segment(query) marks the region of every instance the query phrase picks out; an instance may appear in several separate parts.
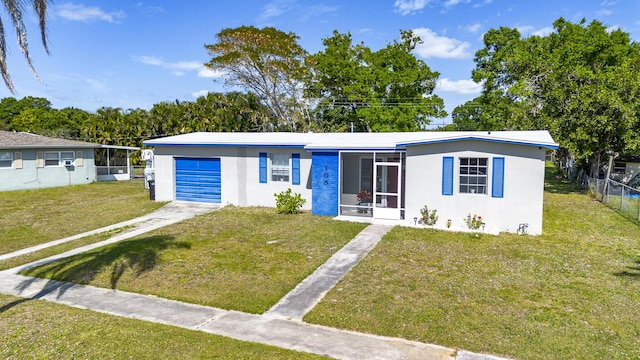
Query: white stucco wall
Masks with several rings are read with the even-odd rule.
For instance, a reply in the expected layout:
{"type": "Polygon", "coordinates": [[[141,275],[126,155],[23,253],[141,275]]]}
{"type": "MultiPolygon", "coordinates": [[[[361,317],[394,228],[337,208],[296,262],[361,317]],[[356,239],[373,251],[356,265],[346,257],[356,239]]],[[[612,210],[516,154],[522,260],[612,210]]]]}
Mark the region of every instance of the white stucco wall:
{"type": "Polygon", "coordinates": [[[439,217],[438,224],[445,224],[448,218],[452,220],[452,227],[466,227],[464,220],[469,213],[480,215],[486,224],[487,231],[498,232],[516,232],[520,223],[528,223],[528,234],[536,235],[542,233],[542,227],[544,179],[544,164],[545,150],[538,147],[475,141],[464,141],[428,145],[412,146],[407,148],[406,181],[406,200],[405,220],[421,216],[419,210],[426,205],[431,209],[437,209],[439,217]],[[459,194],[459,157],[488,157],[488,185],[487,194],[459,194]],[[492,157],[504,157],[504,198],[492,198],[491,191],[492,157]],[[442,195],[442,160],[444,156],[454,156],[454,191],[452,196],[442,195]]]}
{"type": "Polygon", "coordinates": [[[202,147],[191,146],[187,147],[156,147],[154,151],[155,175],[155,193],[157,201],[171,201],[175,199],[175,157],[207,158],[220,158],[221,168],[221,203],[225,205],[229,204],[239,206],[260,206],[275,207],[275,199],[274,194],[291,188],[293,192],[301,194],[307,201],[303,208],[307,210],[311,209],[311,184],[310,180],[311,168],[311,154],[300,148],[227,147],[202,147]],[[289,182],[271,182],[271,161],[268,159],[268,183],[259,183],[259,152],[289,154],[291,170],[291,153],[300,153],[300,185],[292,185],[290,176],[289,182]]]}

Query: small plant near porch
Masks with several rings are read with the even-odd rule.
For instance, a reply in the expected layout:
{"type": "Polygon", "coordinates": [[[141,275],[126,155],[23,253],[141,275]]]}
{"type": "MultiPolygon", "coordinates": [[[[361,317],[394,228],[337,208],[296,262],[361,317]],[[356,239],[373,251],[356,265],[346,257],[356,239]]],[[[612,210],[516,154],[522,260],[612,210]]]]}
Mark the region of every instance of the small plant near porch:
{"type": "Polygon", "coordinates": [[[274,195],[276,199],[276,208],[278,213],[289,214],[295,214],[299,213],[299,209],[306,203],[306,199],[302,198],[301,194],[297,193],[292,193],[292,189],[290,188],[285,191],[279,193],[275,193],[274,195]]]}
{"type": "Polygon", "coordinates": [[[370,192],[364,189],[357,193],[356,198],[359,204],[360,203],[369,203],[372,201],[372,197],[370,192]]]}
{"type": "Polygon", "coordinates": [[[429,225],[435,225],[438,219],[437,213],[437,209],[430,210],[429,211],[428,206],[425,205],[420,211],[422,217],[421,219],[424,224],[429,225]]]}
{"type": "MultiPolygon", "coordinates": [[[[372,201],[372,197],[371,192],[368,191],[364,189],[359,192],[356,195],[357,204],[359,205],[368,206],[370,205],[372,201]]],[[[360,207],[357,209],[358,213],[366,213],[370,210],[369,209],[365,207],[360,207]]]]}

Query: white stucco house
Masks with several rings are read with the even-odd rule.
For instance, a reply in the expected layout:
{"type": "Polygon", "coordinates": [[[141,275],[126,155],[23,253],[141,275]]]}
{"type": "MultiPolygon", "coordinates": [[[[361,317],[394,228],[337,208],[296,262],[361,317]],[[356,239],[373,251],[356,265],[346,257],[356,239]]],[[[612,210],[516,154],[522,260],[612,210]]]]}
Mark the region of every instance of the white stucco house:
{"type": "Polygon", "coordinates": [[[317,215],[377,219],[412,225],[425,205],[438,211],[440,227],[450,219],[452,227],[465,227],[464,220],[468,214],[482,216],[486,232],[515,232],[526,224],[528,234],[541,234],[542,228],[545,150],[558,147],[547,131],[500,131],[492,132],[336,133],[192,133],[145,141],[145,145],[154,147],[156,201],[180,200],[249,206],[275,206],[274,194],[290,188],[308,200],[304,208],[317,215]]]}

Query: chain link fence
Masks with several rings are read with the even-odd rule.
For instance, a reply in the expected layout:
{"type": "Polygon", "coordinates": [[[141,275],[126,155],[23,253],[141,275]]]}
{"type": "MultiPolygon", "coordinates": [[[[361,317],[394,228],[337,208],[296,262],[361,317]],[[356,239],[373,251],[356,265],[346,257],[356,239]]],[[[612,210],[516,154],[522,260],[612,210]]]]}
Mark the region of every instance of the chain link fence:
{"type": "Polygon", "coordinates": [[[589,191],[604,203],[610,207],[619,210],[632,218],[640,220],[640,190],[635,189],[610,179],[608,180],[608,184],[605,185],[607,179],[601,179],[589,178],[587,182],[589,191]]]}

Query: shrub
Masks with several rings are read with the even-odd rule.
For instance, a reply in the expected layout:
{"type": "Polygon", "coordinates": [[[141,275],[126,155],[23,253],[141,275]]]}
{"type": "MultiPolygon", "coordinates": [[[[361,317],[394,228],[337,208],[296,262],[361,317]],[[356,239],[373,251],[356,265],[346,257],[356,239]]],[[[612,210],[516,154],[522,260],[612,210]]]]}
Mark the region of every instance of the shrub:
{"type": "Polygon", "coordinates": [[[478,216],[474,214],[473,216],[469,213],[464,221],[469,229],[476,230],[480,228],[482,226],[484,226],[484,224],[481,216],[478,216]]]}
{"type": "Polygon", "coordinates": [[[276,208],[278,213],[289,214],[294,214],[298,213],[300,208],[306,203],[306,200],[302,198],[301,194],[297,193],[292,193],[292,189],[290,188],[285,191],[279,193],[275,193],[274,195],[276,199],[276,208]]]}
{"type": "Polygon", "coordinates": [[[437,213],[436,209],[430,211],[426,205],[420,210],[420,212],[422,216],[422,221],[427,225],[435,225],[438,219],[437,213]]]}

